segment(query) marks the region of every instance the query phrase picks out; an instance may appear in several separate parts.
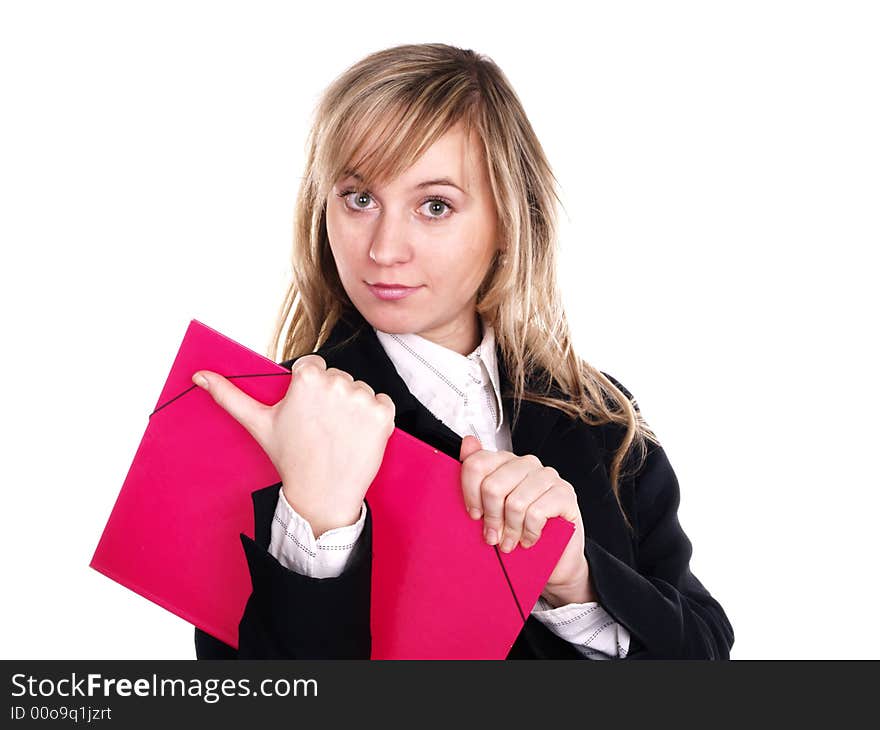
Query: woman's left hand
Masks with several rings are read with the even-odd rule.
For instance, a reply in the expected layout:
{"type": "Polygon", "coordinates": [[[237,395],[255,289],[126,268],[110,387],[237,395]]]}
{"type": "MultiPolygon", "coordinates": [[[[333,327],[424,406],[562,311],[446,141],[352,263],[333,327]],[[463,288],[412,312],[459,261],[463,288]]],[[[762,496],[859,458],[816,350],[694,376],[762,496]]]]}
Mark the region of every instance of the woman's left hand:
{"type": "Polygon", "coordinates": [[[482,449],[479,439],[467,435],[462,442],[460,459],[462,463],[462,484],[465,506],[473,519],[484,519],[483,537],[489,545],[500,545],[500,551],[510,552],[519,544],[524,548],[529,548],[538,541],[547,519],[560,516],[575,524],[575,530],[541,594],[553,605],[588,602],[596,600],[585,555],[585,537],[582,519],[573,485],[561,478],[553,467],[545,467],[535,455],[517,456],[507,451],[496,452],[482,449]]]}

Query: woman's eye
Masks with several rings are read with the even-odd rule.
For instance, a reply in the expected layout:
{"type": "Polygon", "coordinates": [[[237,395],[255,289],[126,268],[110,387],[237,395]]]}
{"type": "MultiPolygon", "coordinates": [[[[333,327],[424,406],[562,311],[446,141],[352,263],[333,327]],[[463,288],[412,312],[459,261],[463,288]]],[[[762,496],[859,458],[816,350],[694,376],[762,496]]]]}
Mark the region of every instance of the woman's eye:
{"type": "Polygon", "coordinates": [[[371,200],[371,196],[366,192],[360,192],[353,190],[347,190],[337,194],[345,201],[350,195],[354,195],[355,207],[357,209],[364,209],[359,204],[364,198],[371,200]]]}
{"type": "Polygon", "coordinates": [[[446,219],[450,214],[448,213],[444,215],[438,215],[445,209],[451,212],[451,206],[446,202],[440,199],[432,199],[425,202],[424,206],[428,206],[428,217],[435,219],[446,219]]]}

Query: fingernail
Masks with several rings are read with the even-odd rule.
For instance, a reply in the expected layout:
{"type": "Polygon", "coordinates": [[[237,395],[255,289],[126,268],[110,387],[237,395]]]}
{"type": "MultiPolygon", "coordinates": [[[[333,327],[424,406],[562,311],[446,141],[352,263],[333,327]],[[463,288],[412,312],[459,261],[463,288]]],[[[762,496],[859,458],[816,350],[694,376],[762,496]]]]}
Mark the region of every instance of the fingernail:
{"type": "Polygon", "coordinates": [[[207,379],[199,373],[194,375],[193,380],[196,384],[203,388],[208,389],[209,384],[207,379]]]}
{"type": "Polygon", "coordinates": [[[470,507],[469,512],[470,516],[474,519],[479,519],[483,516],[481,510],[475,507],[470,507]]]}
{"type": "Polygon", "coordinates": [[[493,528],[488,528],[485,534],[486,540],[489,545],[495,545],[498,540],[498,536],[497,531],[493,528]]]}
{"type": "Polygon", "coordinates": [[[506,538],[502,544],[500,549],[505,553],[511,552],[514,546],[514,542],[511,538],[506,538]]]}

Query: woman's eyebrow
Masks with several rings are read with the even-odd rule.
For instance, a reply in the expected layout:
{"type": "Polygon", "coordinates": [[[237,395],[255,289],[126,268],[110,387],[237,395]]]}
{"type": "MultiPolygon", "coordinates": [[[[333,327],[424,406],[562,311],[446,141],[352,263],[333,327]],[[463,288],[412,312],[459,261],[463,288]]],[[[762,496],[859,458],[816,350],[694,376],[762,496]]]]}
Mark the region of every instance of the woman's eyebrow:
{"type": "Polygon", "coordinates": [[[441,185],[454,187],[464,194],[468,194],[450,178],[445,177],[443,178],[438,178],[425,181],[420,183],[415,186],[417,188],[422,188],[434,185],[441,185]]]}
{"type": "MultiPolygon", "coordinates": [[[[441,185],[454,187],[467,196],[467,192],[450,178],[448,177],[441,177],[428,180],[419,183],[414,186],[417,189],[428,187],[434,185],[441,185]]],[[[363,178],[356,172],[347,169],[344,174],[362,182],[363,178]]]]}

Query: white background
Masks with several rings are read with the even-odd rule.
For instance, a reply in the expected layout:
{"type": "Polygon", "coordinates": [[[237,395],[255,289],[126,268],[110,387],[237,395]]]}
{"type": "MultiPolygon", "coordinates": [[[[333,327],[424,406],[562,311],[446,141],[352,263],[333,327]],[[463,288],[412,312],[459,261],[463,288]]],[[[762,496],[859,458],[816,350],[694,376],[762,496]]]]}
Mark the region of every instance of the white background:
{"type": "Polygon", "coordinates": [[[6,658],[194,658],[192,626],[87,567],[190,318],[195,318],[264,353],[289,274],[293,210],[311,108],[330,79],[371,51],[405,42],[445,42],[486,53],[500,65],[515,87],[556,171],[563,192],[562,283],[578,352],[628,386],[664,445],[682,486],[680,519],[694,546],[691,568],[725,608],[736,630],[733,658],[876,658],[876,413],[878,402],[876,251],[880,242],[879,27],[875,3],[826,2],[402,3],[4,2],[0,7],[0,215],[3,375],[2,656],[6,658]]]}

